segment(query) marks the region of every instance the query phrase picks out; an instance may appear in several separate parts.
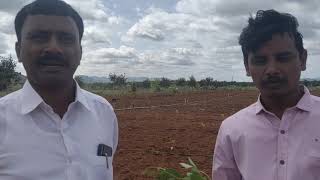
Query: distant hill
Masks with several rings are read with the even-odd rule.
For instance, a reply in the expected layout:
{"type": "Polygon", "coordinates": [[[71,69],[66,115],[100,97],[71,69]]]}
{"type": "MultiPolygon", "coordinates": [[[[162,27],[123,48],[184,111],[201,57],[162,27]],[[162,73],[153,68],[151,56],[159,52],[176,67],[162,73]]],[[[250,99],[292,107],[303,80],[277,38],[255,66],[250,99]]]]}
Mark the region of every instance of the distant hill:
{"type": "MultiPolygon", "coordinates": [[[[91,83],[109,83],[111,82],[109,78],[107,77],[94,76],[90,76],[80,75],[81,79],[86,83],[90,84],[91,83]]],[[[139,77],[127,77],[127,82],[141,82],[147,79],[152,80],[159,80],[162,78],[155,78],[139,77]]],[[[320,78],[304,78],[300,80],[303,81],[320,81],[320,78]]]]}
{"type": "Polygon", "coordinates": [[[300,80],[305,81],[303,80],[307,81],[320,81],[320,78],[304,78],[300,80]]]}
{"type": "MultiPolygon", "coordinates": [[[[109,83],[111,82],[109,78],[107,77],[91,76],[80,75],[80,77],[83,81],[85,83],[89,83],[87,84],[94,83],[109,83]]],[[[127,82],[141,82],[149,78],[145,77],[127,77],[127,82]]]]}

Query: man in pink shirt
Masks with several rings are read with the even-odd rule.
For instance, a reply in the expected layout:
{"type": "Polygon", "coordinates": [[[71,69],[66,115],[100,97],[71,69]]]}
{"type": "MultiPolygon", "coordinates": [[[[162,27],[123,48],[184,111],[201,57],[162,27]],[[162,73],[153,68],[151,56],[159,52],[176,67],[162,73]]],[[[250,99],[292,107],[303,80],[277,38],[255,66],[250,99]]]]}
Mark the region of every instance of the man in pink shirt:
{"type": "Polygon", "coordinates": [[[243,54],[247,75],[252,77],[254,83],[259,90],[260,94],[257,102],[245,108],[223,121],[219,131],[215,147],[213,162],[213,180],[320,180],[320,98],[310,94],[307,88],[299,84],[300,75],[306,68],[307,52],[303,46],[302,34],[297,30],[298,24],[297,19],[292,15],[271,10],[259,10],[255,17],[250,17],[247,26],[243,30],[239,39],[243,54]]]}

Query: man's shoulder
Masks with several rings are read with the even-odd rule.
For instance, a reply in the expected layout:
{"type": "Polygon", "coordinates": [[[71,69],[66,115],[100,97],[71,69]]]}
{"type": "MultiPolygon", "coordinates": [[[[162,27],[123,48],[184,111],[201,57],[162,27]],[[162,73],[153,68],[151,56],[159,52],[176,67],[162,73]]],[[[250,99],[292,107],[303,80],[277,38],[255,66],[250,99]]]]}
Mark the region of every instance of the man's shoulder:
{"type": "Polygon", "coordinates": [[[310,105],[311,107],[311,112],[317,115],[318,116],[320,115],[320,111],[318,110],[320,107],[320,98],[319,96],[311,95],[311,99],[310,97],[311,101],[310,105]]]}
{"type": "Polygon", "coordinates": [[[256,109],[257,103],[254,103],[240,110],[234,114],[225,119],[222,124],[224,125],[222,126],[235,127],[239,127],[246,126],[246,124],[250,123],[250,120],[254,118],[255,118],[256,113],[256,109]]]}
{"type": "Polygon", "coordinates": [[[18,99],[20,95],[21,89],[18,90],[13,92],[12,92],[2,97],[0,97],[0,106],[6,106],[11,105],[17,103],[18,99]]]}
{"type": "Polygon", "coordinates": [[[311,95],[311,98],[315,103],[320,104],[320,97],[315,95],[311,95]]]}
{"type": "Polygon", "coordinates": [[[88,102],[88,103],[100,106],[104,106],[113,110],[112,106],[111,105],[105,98],[101,96],[88,91],[83,89],[81,89],[82,92],[88,102]]]}

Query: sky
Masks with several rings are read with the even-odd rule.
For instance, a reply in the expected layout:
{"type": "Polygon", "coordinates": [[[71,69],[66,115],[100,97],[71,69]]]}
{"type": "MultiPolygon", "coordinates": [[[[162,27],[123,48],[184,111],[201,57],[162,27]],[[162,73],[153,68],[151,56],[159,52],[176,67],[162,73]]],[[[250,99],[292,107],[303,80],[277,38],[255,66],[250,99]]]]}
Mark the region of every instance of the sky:
{"type": "MultiPolygon", "coordinates": [[[[299,29],[304,37],[304,45],[308,51],[307,70],[302,73],[302,78],[320,78],[320,21],[319,17],[320,7],[319,0],[207,0],[65,0],[77,10],[84,20],[85,28],[82,44],[83,50],[83,56],[76,75],[100,76],[107,76],[111,73],[124,74],[128,77],[147,77],[151,78],[164,77],[175,79],[183,77],[188,79],[192,74],[198,80],[211,76],[214,80],[237,81],[251,81],[250,77],[246,76],[241,49],[237,42],[241,29],[247,25],[248,18],[259,10],[274,9],[281,12],[286,12],[296,16],[300,24],[299,29]]],[[[14,28],[14,19],[16,14],[21,8],[33,0],[0,0],[0,56],[6,56],[10,54],[17,60],[14,49],[16,39],[14,28]]],[[[18,63],[16,70],[25,74],[22,64],[18,63]]]]}

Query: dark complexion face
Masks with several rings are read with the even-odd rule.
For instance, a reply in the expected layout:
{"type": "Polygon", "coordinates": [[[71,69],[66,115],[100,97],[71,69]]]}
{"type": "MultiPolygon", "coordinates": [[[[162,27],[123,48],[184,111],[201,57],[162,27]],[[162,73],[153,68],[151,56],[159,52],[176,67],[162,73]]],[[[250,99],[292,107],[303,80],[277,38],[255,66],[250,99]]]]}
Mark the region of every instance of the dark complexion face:
{"type": "Polygon", "coordinates": [[[19,62],[22,62],[27,74],[28,79],[33,86],[47,88],[57,88],[72,84],[73,82],[73,76],[80,62],[82,53],[78,29],[75,22],[71,17],[65,16],[37,15],[27,16],[21,32],[21,40],[16,43],[16,51],[19,62]]]}
{"type": "Polygon", "coordinates": [[[289,95],[293,93],[297,93],[299,90],[299,82],[301,71],[304,71],[306,68],[306,64],[307,54],[306,49],[301,55],[296,48],[294,40],[287,32],[283,34],[276,34],[272,36],[272,39],[263,44],[256,52],[249,52],[248,58],[248,62],[249,63],[245,64],[247,75],[252,77],[253,81],[257,87],[260,91],[262,96],[269,96],[277,97],[289,95]]]}

